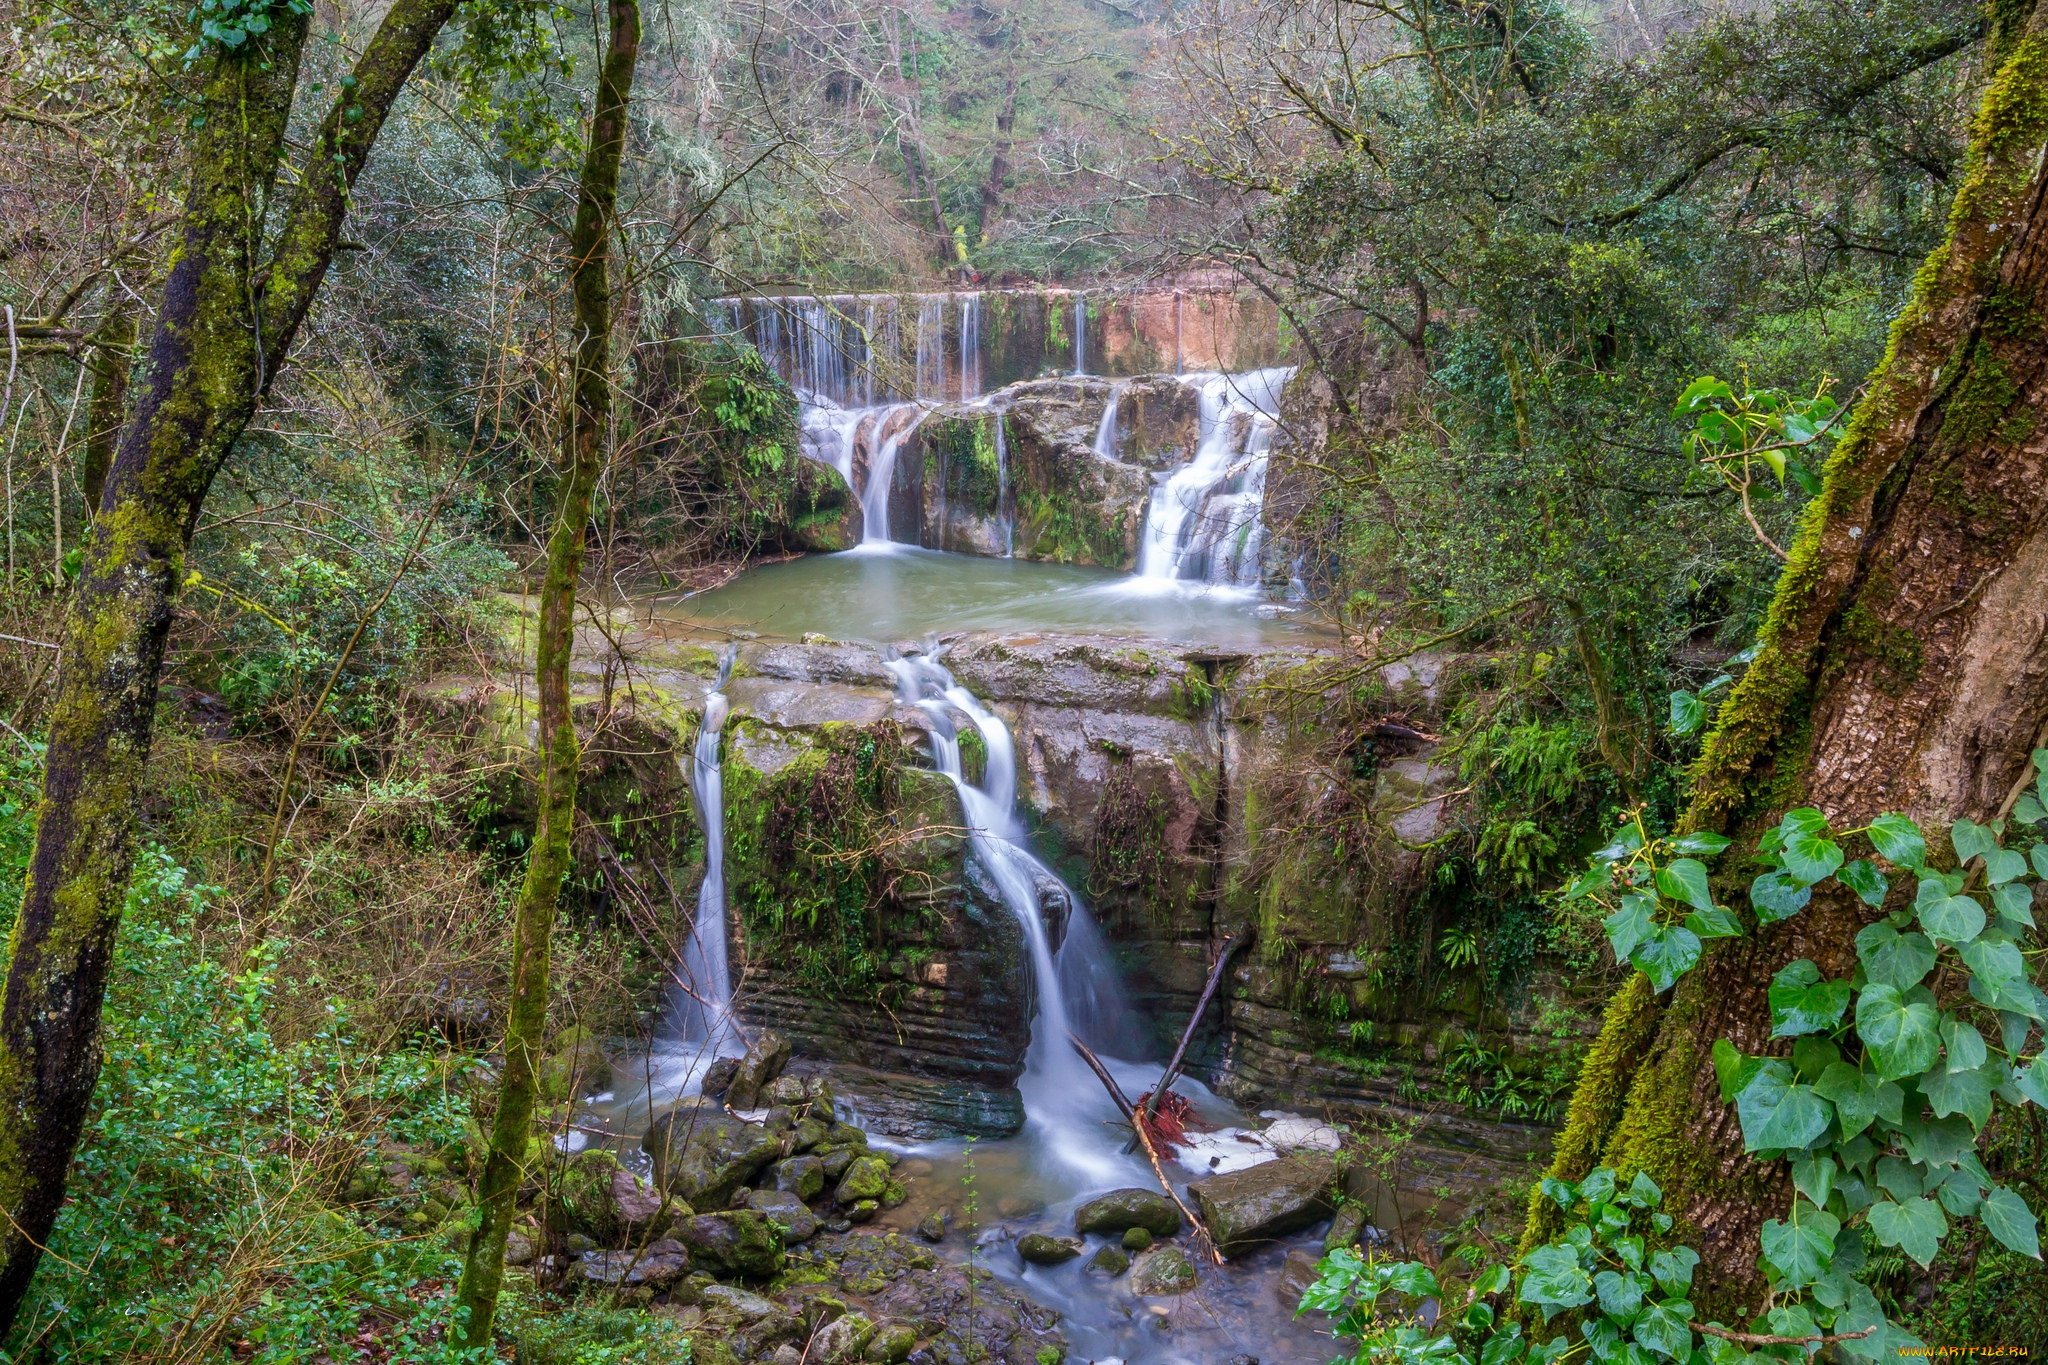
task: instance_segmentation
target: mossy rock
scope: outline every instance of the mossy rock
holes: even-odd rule
[[[541,1096],[548,1101],[561,1102],[606,1088],[611,1080],[610,1062],[596,1036],[582,1026],[570,1026],[557,1033],[547,1046],[545,1058],[537,1069],[537,1081]]]
[[[860,1156],[849,1164],[834,1193],[835,1202],[847,1206],[862,1201],[881,1201],[890,1183],[888,1164],[878,1156]]]

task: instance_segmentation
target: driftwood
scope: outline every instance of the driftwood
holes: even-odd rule
[[[1132,1125],[1162,1188],[1186,1219],[1217,1265],[1223,1264],[1223,1258],[1211,1234],[1203,1222],[1176,1193],[1166,1174],[1160,1157],[1144,1125],[1114,1079],[1089,1047],[1070,1030],[1068,1035],[1072,1045],[1103,1083],[1112,1100]]]
[[[1149,1122],[1155,1115],[1160,1098],[1179,1075],[1192,1039],[1219,987],[1229,961],[1234,952],[1251,938],[1248,930],[1225,941],[1178,1045],[1158,1083],[1146,1101],[1144,1118]]]

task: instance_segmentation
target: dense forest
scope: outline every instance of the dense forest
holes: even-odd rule
[[[749,1362],[1753,1365],[2047,1349],[2048,1014],[2038,930],[2048,863],[2048,238],[2048,3],[1988,0],[9,0],[0,34],[0,918],[0,1362]]]

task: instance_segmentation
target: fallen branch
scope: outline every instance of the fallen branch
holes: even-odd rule
[[[1735,1332],[1714,1324],[1694,1324],[1702,1333],[1739,1344],[1756,1346],[1829,1344],[1866,1338],[1875,1332],[1876,1325],[1858,1332],[1832,1335],[1790,1336],[1743,1333]]]
[[[1142,1122],[1138,1121],[1133,1107],[1091,1049],[1076,1035],[1069,1031],[1069,1038],[1073,1046],[1104,1084],[1114,1102],[1132,1124],[1162,1188],[1187,1220],[1200,1242],[1206,1246],[1215,1264],[1222,1265],[1224,1259],[1207,1227],[1179,1196],[1166,1175],[1160,1158]]]
[[[1148,1123],[1154,1117],[1161,1097],[1179,1075],[1193,1037],[1218,989],[1230,958],[1236,950],[1251,938],[1248,932],[1231,937],[1225,941],[1178,1045],[1158,1083],[1146,1103],[1144,1118]]]

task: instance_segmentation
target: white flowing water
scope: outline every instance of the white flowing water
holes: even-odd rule
[[[877,410],[875,430],[878,436],[873,445],[866,483],[860,494],[863,517],[862,549],[872,551],[895,545],[889,534],[889,503],[897,456],[904,441],[921,423],[930,410],[916,405],[899,405],[893,408]],[[914,409],[914,415],[906,415],[907,409]]]
[[[959,397],[964,401],[979,398],[982,390],[982,361],[980,331],[981,296],[977,293],[960,294],[959,355]]]
[[[1009,728],[938,662],[936,648],[924,657],[890,657],[884,665],[897,681],[900,700],[923,711],[930,720],[933,762],[958,790],[973,855],[1023,929],[1032,964],[1035,1007],[1020,1090],[1024,1100],[1027,1132],[1071,1178],[1094,1185],[1139,1178],[1143,1165],[1122,1154],[1104,1120],[1115,1117],[1105,1092],[1072,1047],[1069,1036],[1085,1024],[1099,1044],[1122,1033],[1124,1011],[1119,983],[1104,944],[1078,897],[1032,854],[1015,808],[1016,761]],[[980,785],[964,778],[955,713],[976,726],[988,757]],[[1066,896],[1068,929],[1056,953],[1041,908],[1045,893]],[[1070,988],[1084,996],[1070,1009]]]
[[[1137,578],[1154,585],[1190,580],[1223,587],[1252,588],[1259,583],[1263,527],[1260,519],[1269,455],[1277,424],[1280,393],[1294,369],[1279,367],[1237,374],[1210,374],[1189,378],[1198,387],[1200,404],[1197,448],[1190,462],[1169,474],[1152,493],[1142,536]]]
[[[1014,558],[1015,513],[1009,490],[1008,456],[1006,435],[1007,415],[999,409],[994,412],[994,446],[997,463],[998,481],[997,515],[1001,518],[1004,532],[1004,553],[1006,558]]]
[[[717,677],[705,701],[690,772],[690,782],[705,837],[705,871],[691,933],[684,948],[671,1017],[686,1053],[696,1053],[704,1062],[721,1055],[740,1055],[744,1050],[733,1027],[725,887],[721,741],[730,706],[724,690],[731,674],[736,648],[728,645],[721,659]]]
[[[1093,443],[1093,452],[1098,458],[1114,460],[1117,453],[1117,434],[1116,430],[1121,390],[1113,386]]]
[[[1076,377],[1086,375],[1086,341],[1087,307],[1085,296],[1077,295],[1074,304],[1074,366],[1073,373]]]

